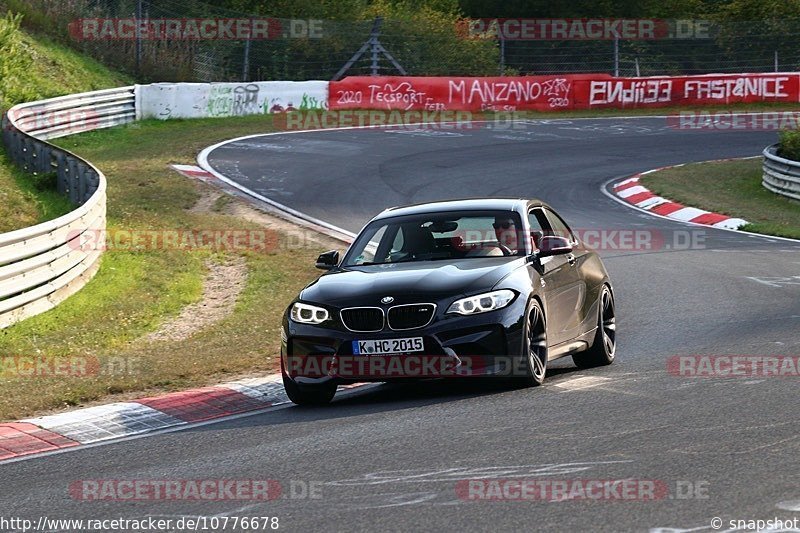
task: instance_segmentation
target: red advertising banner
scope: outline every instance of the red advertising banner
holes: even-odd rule
[[[337,82],[331,82],[329,88],[329,110],[353,109],[414,110],[441,111],[447,110],[468,111],[513,111],[522,110],[553,111],[569,109],[663,107],[682,105],[721,105],[745,102],[800,102],[800,73],[771,73],[637,78],[616,78],[603,74],[558,75],[506,77],[349,77]]]
[[[440,111],[445,110],[484,111],[545,110],[571,108],[571,96],[576,78],[591,79],[597,76],[556,75],[551,76],[497,77],[350,77],[338,82],[330,82],[329,109],[384,109]]]
[[[576,89],[574,100],[574,109],[604,108],[662,107],[680,105],[724,105],[736,103],[769,102],[798,102],[800,98],[800,73],[775,73],[773,74],[751,74],[711,75],[676,77],[631,78],[600,78],[581,83]]]

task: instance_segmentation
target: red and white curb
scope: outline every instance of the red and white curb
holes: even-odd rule
[[[176,164],[172,164],[171,167],[178,172],[183,175],[190,178],[199,179],[202,181],[207,182],[215,181],[218,179],[213,174],[195,165]]]
[[[646,211],[672,219],[731,230],[736,230],[749,223],[745,220],[686,206],[654,194],[640,183],[641,176],[670,168],[675,168],[682,165],[668,167],[664,167],[640,173],[614,184],[612,188],[614,194],[624,201]]]
[[[0,423],[0,461],[15,459],[24,456],[128,437],[179,426],[200,423],[246,413],[289,403],[279,373],[261,378],[246,379],[219,385],[171,393],[165,395],[103,405],[8,423]],[[365,384],[340,386],[340,390],[357,388]]]

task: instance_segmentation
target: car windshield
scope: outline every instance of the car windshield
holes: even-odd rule
[[[512,211],[460,212],[432,213],[394,217],[374,221],[364,228],[346,255],[343,266],[353,266],[421,261],[452,260],[468,258],[514,256],[525,255],[525,246],[520,238],[522,227],[519,215]]]

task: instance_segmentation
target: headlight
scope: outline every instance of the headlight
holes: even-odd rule
[[[455,301],[448,309],[447,313],[454,313],[462,315],[468,315],[482,313],[495,310],[500,309],[508,305],[515,298],[515,293],[510,290],[499,290],[465,298]]]
[[[292,306],[290,314],[291,319],[296,322],[306,324],[321,324],[330,318],[330,314],[326,309],[316,306],[297,302]]]

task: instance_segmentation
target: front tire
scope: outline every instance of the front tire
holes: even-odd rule
[[[533,299],[528,306],[524,331],[525,339],[523,353],[525,360],[526,375],[520,381],[526,386],[539,386],[543,383],[546,373],[548,354],[547,336],[545,318],[542,308],[538,301]]]
[[[616,347],[616,320],[614,300],[610,288],[604,285],[599,298],[598,324],[592,345],[588,350],[572,355],[573,361],[580,368],[587,368],[608,365],[614,362]]]
[[[297,405],[306,406],[317,406],[329,404],[338,389],[335,383],[314,384],[298,384],[282,371],[283,384],[287,395],[290,400]]]

